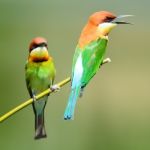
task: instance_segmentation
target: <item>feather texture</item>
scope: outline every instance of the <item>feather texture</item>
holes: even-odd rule
[[[99,69],[101,62],[102,64],[104,53],[105,55],[105,51],[107,44],[107,39],[105,39],[99,38],[98,40],[94,41],[87,45],[83,48],[81,48],[77,46],[73,60],[72,73],[72,81],[71,92],[69,97],[68,104],[65,111],[64,115],[64,119],[67,120],[72,119],[74,116],[74,111],[76,103],[77,100],[81,93],[81,90],[88,84],[91,79],[96,73]]]
[[[50,58],[46,61],[40,62],[36,62],[30,60],[30,58],[28,62],[27,60],[26,69],[26,73],[25,71],[26,78],[26,82],[29,93],[32,98],[34,98],[34,95],[36,95],[40,93],[50,87],[53,83],[55,76],[55,68],[53,62],[51,58]],[[35,116],[35,139],[43,138],[46,137],[45,127],[44,122],[44,111],[48,97],[48,96],[49,95],[45,96],[38,101],[33,102],[33,108]]]

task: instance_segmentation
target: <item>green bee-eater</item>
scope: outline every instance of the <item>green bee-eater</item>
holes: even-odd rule
[[[71,119],[74,115],[74,111],[77,99],[82,93],[82,91],[99,69],[104,60],[104,55],[105,53],[108,40],[108,35],[111,30],[118,24],[129,24],[129,23],[122,21],[117,21],[117,19],[129,16],[131,15],[124,15],[116,17],[115,15],[109,12],[105,11],[100,11],[102,12],[97,12],[91,15],[89,18],[88,22],[81,33],[75,52],[73,60],[72,71],[72,78],[71,91],[67,107],[66,108],[64,115],[64,119],[67,120]]]
[[[47,136],[46,135],[44,123],[44,111],[48,97],[48,95],[45,96],[38,101],[36,101],[35,96],[36,95],[42,92],[48,88],[52,85],[55,77],[55,73],[56,71],[54,65],[53,60],[51,56],[49,56],[47,43],[46,39],[45,39],[41,37],[38,37],[33,39],[29,47],[29,56],[26,64],[25,69],[26,82],[29,93],[31,98],[33,98],[34,102],[33,103],[33,108],[35,116],[35,139],[43,138]]]

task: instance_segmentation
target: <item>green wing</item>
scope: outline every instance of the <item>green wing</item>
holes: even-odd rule
[[[91,78],[95,75],[99,68],[101,63],[102,63],[106,48],[107,44],[107,41],[109,40],[103,39],[99,39],[96,41],[94,41],[85,47],[85,48],[82,52],[82,61],[83,69],[84,69],[81,81],[83,87],[89,82]]]

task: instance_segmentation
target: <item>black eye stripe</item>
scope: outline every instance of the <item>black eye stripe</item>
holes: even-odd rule
[[[36,45],[38,46],[36,47],[47,47],[47,44],[45,43],[41,43]]]
[[[116,18],[114,17],[106,17],[104,21],[107,22],[111,22]]]
[[[105,22],[111,22],[114,18],[107,17],[105,20]]]
[[[39,44],[33,44],[31,50],[32,50],[38,47],[47,47],[47,43],[41,43]]]

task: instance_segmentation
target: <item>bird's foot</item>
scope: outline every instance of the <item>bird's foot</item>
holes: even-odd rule
[[[109,58],[107,58],[103,60],[101,64],[101,66],[107,63],[110,63],[111,61],[111,59]]]
[[[82,87],[79,95],[80,99],[83,95],[83,93],[84,89]]]
[[[33,97],[33,102],[36,102],[36,96],[34,94],[33,96],[32,99]]]
[[[52,92],[56,92],[60,91],[60,87],[56,84],[54,86],[53,84],[50,88],[50,90],[54,91]]]

